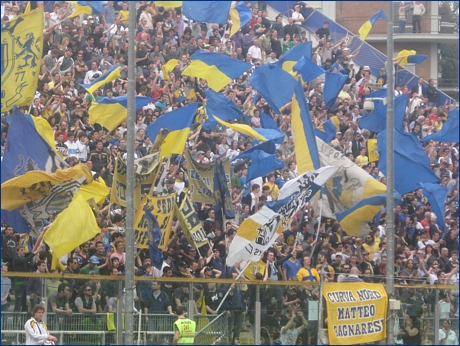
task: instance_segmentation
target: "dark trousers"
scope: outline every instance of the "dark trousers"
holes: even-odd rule
[[[417,32],[416,27],[418,24],[418,33],[421,33],[421,16],[419,15],[413,15],[412,24],[413,22],[413,33],[415,33]]]
[[[15,304],[14,311],[17,312],[27,312],[26,295],[26,285],[16,283],[15,288]]]

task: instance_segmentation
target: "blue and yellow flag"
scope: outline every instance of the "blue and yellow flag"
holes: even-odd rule
[[[166,113],[160,117],[146,128],[147,135],[152,143],[154,143],[161,129],[167,129],[170,131],[167,136],[162,146],[162,153],[172,150],[178,154],[182,154],[195,114],[198,104],[194,103],[183,107],[182,107],[174,111]]]
[[[116,79],[121,77],[121,68],[119,64],[118,63],[114,65],[103,74],[99,77],[88,84],[80,84],[81,86],[82,87],[86,89],[90,94],[93,94],[95,90]]]
[[[1,32],[2,39],[1,46],[1,112],[5,112],[11,110],[15,104],[18,107],[31,105],[37,89],[38,77],[40,72],[43,47],[43,6],[37,9],[1,24]]]
[[[317,145],[315,138],[315,135],[308,107],[301,82],[298,81],[292,101],[291,110],[291,122],[294,135],[294,141],[296,152],[296,160],[297,162],[299,175],[311,170],[320,168],[320,163]]]
[[[312,52],[312,41],[299,44],[290,49],[285,53],[281,57],[277,63],[281,65],[282,69],[289,73],[293,71],[294,66],[300,59],[304,57],[311,60]]]
[[[79,245],[91,239],[101,231],[98,226],[93,212],[90,206],[83,196],[77,193],[74,197],[72,201],[66,209],[60,213],[44,235],[44,241],[52,250],[57,257],[60,257],[71,252]],[[62,230],[70,230],[65,232]]]
[[[265,98],[269,105],[277,114],[281,113],[280,109],[292,100],[291,99],[296,87],[296,79],[283,69],[280,64],[273,63],[275,64],[268,64],[261,66],[254,71],[249,80],[249,84],[261,94]],[[283,87],[279,88],[281,84]]]
[[[328,143],[334,139],[338,131],[340,131],[340,120],[337,116],[333,116],[333,117],[314,129],[315,133],[315,135],[323,140],[323,141]]]
[[[28,114],[23,115],[33,124],[36,130],[51,148],[54,151],[56,151],[54,135],[54,131],[47,120],[46,119],[33,116],[32,116]]]
[[[247,24],[252,18],[252,13],[248,6],[247,6],[243,3],[239,3],[238,5],[230,9],[230,10],[229,14],[232,21],[232,25],[229,38],[230,37],[231,37]]]
[[[102,12],[102,1],[69,1],[75,8],[74,12],[68,16],[70,18],[75,17],[81,14],[86,14],[91,15],[98,14]]]
[[[22,113],[15,107],[13,110],[13,114],[9,119],[9,129],[5,147],[3,159],[1,163],[1,183],[32,170],[42,170],[49,173],[55,172],[58,169],[64,169],[69,167],[56,153],[38,132],[32,120]],[[49,213],[42,217],[41,213],[35,214],[31,213],[27,208],[21,207],[10,212],[2,209],[2,219],[19,233],[27,233],[32,232],[38,236],[40,231],[44,225],[45,220],[49,218]],[[51,199],[48,207],[54,203]]]
[[[402,67],[409,63],[419,64],[423,62],[427,57],[428,56],[416,54],[416,50],[401,50],[396,58],[393,59],[394,62]]]
[[[294,71],[301,75],[303,81],[308,82],[312,80],[325,73],[326,71],[321,67],[316,64],[310,57],[306,57],[304,56],[297,61],[293,67],[293,71]]]
[[[356,236],[364,234],[368,230],[367,223],[373,220],[374,218],[386,203],[387,197],[386,193],[364,199],[345,211],[336,213],[337,220],[346,233],[351,236]]]
[[[381,10],[376,13],[367,21],[360,27],[359,31],[360,37],[362,41],[365,41],[373,26],[379,19],[385,19],[387,18],[383,10]]]
[[[223,54],[198,50],[191,57],[191,64],[181,73],[184,75],[193,76],[207,80],[209,88],[218,92],[234,79],[241,75],[252,67],[250,64],[234,59]]]
[[[182,5],[182,13],[189,19],[202,23],[206,22],[208,23],[227,24],[227,21],[230,9],[231,3],[230,1],[185,1]]]
[[[122,122],[127,118],[127,95],[111,98],[103,97],[92,103],[88,111],[89,115],[89,119],[91,124],[99,123],[110,131],[114,130]],[[135,96],[136,104],[136,110],[137,110],[147,105],[153,101],[152,98],[141,96]]]
[[[173,154],[182,154],[189,135],[190,131],[198,104],[199,103],[194,103],[180,108],[172,112],[167,113],[155,121],[154,125],[161,119],[168,116],[165,120],[168,120],[174,122],[174,126],[168,122],[170,131],[166,137],[163,144],[161,146],[160,157],[168,157]],[[170,129],[174,127],[174,130]]]

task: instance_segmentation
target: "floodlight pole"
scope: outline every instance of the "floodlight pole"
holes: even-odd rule
[[[136,21],[136,2],[132,1],[128,6],[129,11],[128,38],[128,80],[127,103],[127,173],[126,200],[126,225],[125,223],[126,239],[125,288],[126,289],[125,300],[125,344],[132,345],[133,341],[134,313],[133,309],[134,293],[134,255],[135,250],[134,223],[134,142],[135,107],[135,43]]]
[[[386,289],[389,299],[394,298],[394,258],[395,250],[394,211],[394,122],[394,88],[393,65],[393,53],[394,49],[393,30],[393,25],[394,3],[388,0],[387,44],[387,62],[386,66],[387,82],[387,110],[386,119],[387,139],[386,148],[387,154],[386,161],[387,173],[387,207],[386,230],[387,239],[386,248],[387,255],[386,274]],[[395,321],[392,313],[389,309],[387,324],[387,344],[394,344],[394,325]]]

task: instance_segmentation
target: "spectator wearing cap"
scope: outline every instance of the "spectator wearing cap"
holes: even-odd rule
[[[100,274],[100,271],[98,267],[96,266],[101,263],[100,262],[98,256],[93,255],[93,256],[90,257],[89,260],[88,264],[82,268],[81,267],[80,273],[85,274],[89,274],[92,272],[93,272],[98,275]]]
[[[207,265],[211,266],[222,274],[218,277],[225,278],[227,277],[227,270],[225,262],[225,258],[224,260],[221,255],[221,250],[217,248],[213,249],[212,254],[207,258],[206,259],[206,265]],[[214,238],[214,243],[218,243],[215,240],[217,237]],[[225,233],[220,236],[225,236]]]
[[[179,261],[177,264],[177,268],[178,270],[174,272],[175,276],[179,277],[188,278],[193,278],[193,276],[190,272],[186,263],[182,261]]]
[[[61,76],[65,74],[67,72],[71,72],[73,76],[74,68],[74,61],[72,58],[72,50],[69,48],[67,48],[63,56],[59,58],[57,62],[59,67],[59,72]]]

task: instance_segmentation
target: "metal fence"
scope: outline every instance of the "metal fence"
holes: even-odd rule
[[[186,304],[189,317],[195,320],[197,324],[195,344],[273,344],[279,336],[281,326],[279,322],[286,319],[288,305],[302,312],[308,321],[308,326],[301,336],[303,344],[327,343],[327,331],[321,329],[322,322],[328,315],[327,307],[323,300],[321,308],[321,284],[291,281],[287,282],[238,281],[227,279],[196,279],[188,281],[189,295]],[[458,333],[458,285],[403,285],[397,284],[393,298],[400,302],[401,308],[392,312],[403,327],[407,316],[416,316],[419,322],[422,340],[426,343],[439,344],[439,336],[443,326],[444,319],[450,319],[453,331]],[[51,334],[57,336],[60,344],[122,344],[124,332],[123,314],[113,314],[99,313],[94,315],[74,313],[71,317],[47,312],[45,316]],[[167,314],[139,314],[134,316],[133,338],[137,344],[170,344],[173,339],[175,316]],[[1,318],[2,344],[25,344],[24,324],[29,317],[27,312],[10,312],[3,312]],[[216,314],[195,314],[203,311],[199,297],[205,296],[206,300],[211,296],[200,293],[207,284],[209,288],[215,287],[215,299],[222,301],[231,283],[236,284],[228,296],[227,301]],[[182,278],[156,278],[161,283],[169,282],[184,287]],[[109,278],[120,281],[119,302],[123,300],[121,284],[122,277]],[[238,306],[234,297],[239,295],[244,303]],[[137,281],[152,281],[152,278],[141,277]],[[116,311],[123,311],[120,304]],[[9,277],[20,275],[8,273]],[[284,304],[290,300],[296,300],[288,304]],[[171,296],[172,290],[166,291]],[[394,336],[398,335],[397,329]]]
[[[61,345],[86,344],[100,345],[109,344],[117,344],[116,313],[81,314],[75,313],[71,316],[51,313],[47,313],[47,326],[50,334],[57,336]],[[135,316],[134,329],[134,339],[139,344],[151,344],[164,345],[171,344],[174,336],[174,323],[178,317],[167,314],[140,314]],[[198,326],[196,338],[198,344],[226,344],[228,340],[228,328],[227,311],[217,315],[206,315],[194,316]],[[3,312],[1,318],[1,336],[2,344],[25,344],[24,324],[30,317],[30,313],[22,312]],[[122,329],[124,334],[124,324],[122,320]]]

